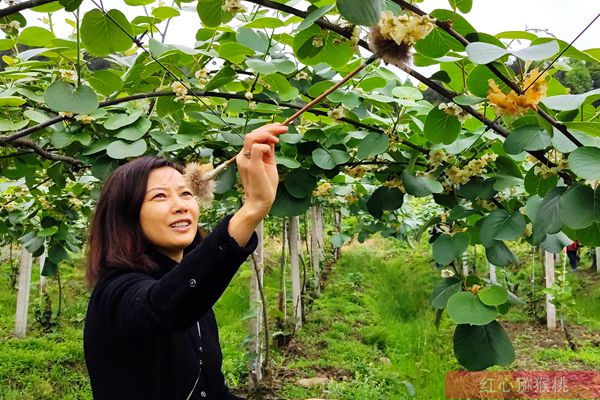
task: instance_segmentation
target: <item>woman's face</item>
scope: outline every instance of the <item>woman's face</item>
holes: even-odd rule
[[[145,237],[162,253],[177,261],[181,261],[183,251],[193,240],[196,234],[199,212],[198,204],[182,174],[174,168],[168,167],[163,167],[152,170],[148,178],[145,197],[140,210],[140,224]]]

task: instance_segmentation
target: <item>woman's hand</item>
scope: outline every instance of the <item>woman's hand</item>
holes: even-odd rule
[[[277,135],[287,132],[288,128],[280,124],[269,124],[253,131],[244,138],[244,147],[236,157],[236,162],[241,178],[245,196],[244,206],[229,220],[228,233],[237,241],[240,246],[245,246],[256,228],[269,211],[275,199],[279,180],[274,151],[275,144],[279,142]]]

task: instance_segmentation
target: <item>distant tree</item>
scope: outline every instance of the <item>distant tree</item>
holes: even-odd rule
[[[572,69],[566,72],[560,71],[555,76],[562,84],[569,88],[572,94],[577,94],[586,92],[592,89],[594,85],[589,68],[584,61],[576,59],[571,59],[568,64]]]
[[[593,89],[597,89],[600,88],[600,62],[595,62],[593,63],[589,63],[588,70],[590,74],[592,82]]]

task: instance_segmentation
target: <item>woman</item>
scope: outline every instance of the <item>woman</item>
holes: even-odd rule
[[[219,298],[240,266],[256,247],[257,238],[253,231],[267,214],[275,198],[278,178],[274,153],[277,135],[287,131],[287,127],[271,123],[246,135],[243,149],[235,158],[244,189],[245,203],[233,216],[228,216],[206,238],[200,238],[197,229],[199,207],[184,179],[181,166],[160,158],[144,157],[128,163],[115,170],[103,187],[92,222],[88,242],[87,279],[94,289],[89,302],[84,331],[84,351],[94,399],[240,399],[228,391],[221,369],[222,358],[216,322],[212,307]]]

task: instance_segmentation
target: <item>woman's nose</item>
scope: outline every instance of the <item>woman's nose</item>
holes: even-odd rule
[[[187,204],[185,200],[178,196],[176,196],[173,205],[173,210],[178,213],[187,212],[188,208]]]

